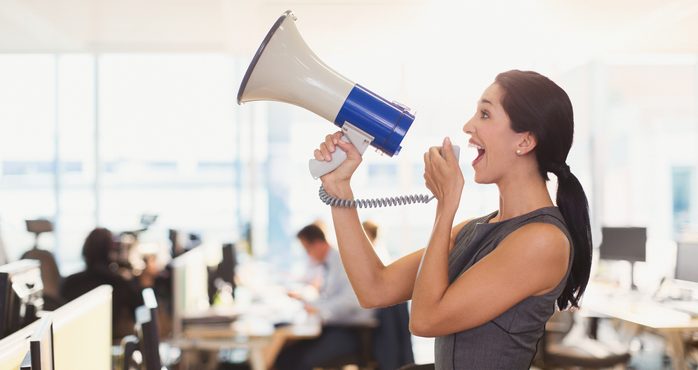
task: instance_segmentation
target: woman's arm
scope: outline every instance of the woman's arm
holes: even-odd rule
[[[340,208],[336,207],[331,210],[341,258],[353,288],[362,306],[369,308],[389,306],[408,300],[412,297],[417,271],[425,249],[423,248],[409,254],[386,266],[381,262],[363,229],[360,223],[357,210],[353,208]],[[468,221],[465,221],[453,228],[450,234],[451,246],[457,234]],[[346,199],[352,199],[351,189],[346,189],[346,193],[341,192]]]
[[[409,254],[386,266],[381,262],[361,225],[357,210],[353,208],[345,208],[335,207],[331,210],[340,253],[342,261],[354,291],[363,307],[379,307],[388,306],[402,302],[411,298],[418,267],[425,249],[418,250]],[[350,178],[356,168],[361,161],[361,156],[352,145],[340,141],[341,133],[337,133],[333,135],[328,135],[325,141],[315,153],[315,158],[319,160],[329,160],[337,145],[347,153],[347,160],[341,166],[331,173],[322,177],[323,185],[328,193],[336,197],[347,199],[353,199],[353,193],[350,186]],[[458,231],[465,224],[457,226]]]
[[[387,267],[381,262],[361,225],[357,210],[353,208],[332,207],[332,215],[341,259],[358,300],[363,307],[376,307],[387,306],[401,302],[410,298],[416,273],[423,250],[416,251],[396,261]],[[353,145],[340,140],[343,133],[339,132],[332,135],[328,135],[325,140],[314,153],[315,158],[319,160],[330,160],[335,148],[339,147],[347,153],[347,159],[336,169],[328,174],[321,177],[325,190],[332,196],[345,199],[354,199],[350,184],[351,177],[361,161],[361,156]]]

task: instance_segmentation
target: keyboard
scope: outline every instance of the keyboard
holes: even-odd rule
[[[682,301],[677,300],[673,301],[669,301],[663,302],[663,305],[674,310],[686,313],[694,317],[698,317],[698,301]]]

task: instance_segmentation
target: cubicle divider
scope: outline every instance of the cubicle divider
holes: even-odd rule
[[[40,321],[37,321],[0,340],[0,370],[18,370],[24,357],[30,348],[29,339],[38,326]]]
[[[112,287],[104,285],[96,288],[52,312],[53,326],[54,360],[55,370],[111,370],[111,345],[112,337],[111,333]],[[37,321],[5,338],[0,341],[0,370],[17,370],[29,348],[29,339],[39,323]]]

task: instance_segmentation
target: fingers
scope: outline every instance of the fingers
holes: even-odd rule
[[[452,144],[449,137],[445,137],[443,143],[442,147],[443,149],[441,154],[443,157],[448,162],[455,160],[455,153],[454,155]]]
[[[330,152],[334,152],[335,148],[335,144],[337,141],[337,139],[332,135],[326,135],[324,143]]]
[[[346,142],[342,140],[337,140],[336,145],[339,148],[346,152],[348,158],[354,159],[358,159],[361,158],[361,155],[353,144]]]
[[[330,161],[332,157],[332,153],[336,150],[337,144],[341,142],[341,138],[343,134],[341,131],[339,131],[330,135],[326,135],[324,142],[320,144],[319,149],[314,150],[314,158],[317,160],[326,161]]]
[[[322,142],[324,143],[321,143],[319,149],[321,153],[324,160],[326,161],[330,161],[332,157],[331,158],[331,154],[333,151],[334,150],[330,151],[326,143]]]

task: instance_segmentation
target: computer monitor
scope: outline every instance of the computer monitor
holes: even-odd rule
[[[29,339],[32,335],[40,323],[36,320],[35,322],[11,334],[4,338],[0,339],[0,370],[17,370],[22,363],[25,356],[30,350]]]
[[[140,345],[139,345],[141,353],[143,357],[144,370],[161,370],[162,365],[161,364],[159,352],[159,339],[157,323],[153,314],[157,308],[153,309],[144,305],[137,307],[135,312],[136,320],[136,329],[139,339]]]
[[[633,262],[645,261],[646,255],[646,245],[647,237],[646,228],[642,227],[602,227],[602,241],[600,247],[600,258],[606,260],[621,260]]]
[[[206,310],[209,306],[209,298],[207,289],[208,283],[208,271],[204,254],[205,251],[201,248],[195,248],[177,257],[172,261],[173,275],[173,335],[176,337],[182,333],[182,319],[188,315]]]
[[[175,258],[182,254],[186,251],[185,247],[186,243],[184,239],[184,234],[180,230],[174,229],[169,229],[168,232],[169,236],[168,237],[171,243],[171,254],[172,258]]]
[[[675,279],[694,283],[698,283],[698,242],[679,242],[678,244],[675,274]]]
[[[55,369],[85,370],[112,369],[112,337],[111,333],[112,301],[112,286],[102,285],[69,302],[50,313],[53,333],[53,356]],[[29,340],[39,329],[41,321],[36,321],[31,324],[0,340],[0,370],[17,370],[22,363],[23,358],[27,352],[31,351]]]
[[[0,266],[0,339],[29,324],[37,319],[36,312],[41,309],[43,304],[42,297],[42,291],[43,287],[41,278],[40,263],[35,260],[22,260]]]
[[[47,316],[42,318],[39,325],[30,338],[30,350],[20,366],[21,370],[54,370],[53,341],[53,329],[51,317]]]
[[[634,263],[644,261],[646,257],[646,245],[647,237],[646,228],[642,227],[602,227],[602,241],[600,247],[600,258],[603,260],[617,260],[628,261],[630,264],[630,288],[633,290],[637,289],[634,280]]]
[[[222,260],[218,267],[217,275],[226,282],[230,284],[234,287],[235,285],[234,276],[235,278],[235,271],[237,264],[237,258],[235,249],[235,245],[232,243],[224,243],[222,249]]]
[[[85,370],[112,369],[112,294],[113,288],[108,285],[102,285],[88,292],[69,302],[52,312],[54,339],[54,360],[56,369]]]
[[[231,243],[224,243],[222,246],[222,258],[220,263],[213,269],[209,272],[209,292],[210,302],[213,303],[214,296],[218,290],[221,283],[229,284],[232,289],[233,297],[236,285],[235,282],[235,271],[237,264],[237,258],[235,248],[235,244]]]

